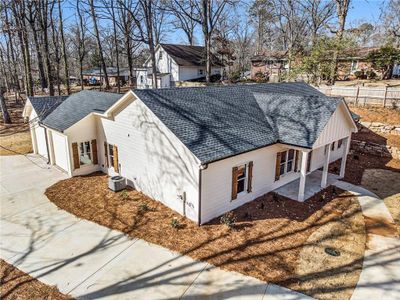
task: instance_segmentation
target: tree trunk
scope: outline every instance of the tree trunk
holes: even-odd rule
[[[119,50],[118,43],[116,21],[114,8],[113,1],[111,1],[111,8],[113,24],[113,31],[115,47],[116,55],[116,59],[117,77],[117,92],[120,93],[120,78],[119,59]]]
[[[63,23],[63,19],[61,7],[61,0],[58,0],[59,19],[59,23],[61,42],[63,60],[64,64],[64,68],[65,82],[67,91],[67,95],[70,95],[70,88],[69,73],[69,69],[66,49],[64,32]]]
[[[13,71],[13,79],[16,91],[15,92],[16,95],[18,90],[19,92],[21,89],[19,82],[18,75],[17,66],[17,62],[15,58],[13,39],[11,32],[11,30],[8,30],[7,33],[8,33],[9,47],[8,51],[10,54]],[[6,21],[7,25],[9,23],[8,18],[8,14],[6,9],[5,12]]]
[[[210,1],[206,0],[202,0],[202,12],[203,16],[202,17],[203,21],[202,22],[202,29],[204,37],[204,40],[206,52],[206,82],[210,83],[211,63],[211,38],[209,30],[209,22],[208,22],[210,10],[209,9]]]
[[[94,4],[94,0],[89,0],[90,8],[95,34],[96,39],[100,58],[101,62],[101,66],[103,70],[105,80],[106,88],[108,91],[110,89],[109,78],[108,78],[106,66],[102,48],[99,32],[97,22],[97,18],[95,12]]]
[[[157,69],[156,64],[155,49],[153,33],[153,19],[152,4],[152,0],[150,0],[145,2],[142,2],[143,8],[145,12],[145,16],[147,32],[149,48],[151,60],[152,68],[152,74],[153,88],[158,88],[157,77]]]
[[[0,86],[0,101],[1,111],[3,116],[3,120],[4,124],[11,124],[12,122],[6,105],[4,95],[4,91]]]

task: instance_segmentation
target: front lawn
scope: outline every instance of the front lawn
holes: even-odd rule
[[[268,194],[235,210],[237,221],[232,228],[220,223],[220,218],[200,227],[161,204],[132,189],[114,193],[107,188],[107,175],[96,173],[89,176],[76,177],[61,181],[46,190],[46,196],[59,207],[77,216],[123,232],[127,234],[170,249],[196,259],[206,261],[227,270],[235,271],[267,281],[283,285],[307,294],[321,298],[329,298],[334,295],[340,295],[341,299],[348,299],[357,282],[362,265],[365,241],[364,221],[357,200],[346,192],[331,188],[326,192],[325,199],[319,195],[303,203]],[[337,258],[324,253],[327,246],[338,248],[342,255]],[[332,281],[337,287],[333,290]]]

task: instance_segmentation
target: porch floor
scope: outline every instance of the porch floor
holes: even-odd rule
[[[304,199],[306,200],[323,189],[321,187],[322,171],[316,170],[307,175],[306,178]],[[297,200],[298,198],[298,194],[300,178],[299,178],[278,188],[273,191],[290,199]],[[334,174],[328,173],[327,182],[327,187],[331,185],[337,181],[340,177]]]

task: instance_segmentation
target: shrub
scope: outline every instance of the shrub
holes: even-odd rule
[[[147,203],[143,202],[142,201],[139,205],[139,211],[141,212],[145,212],[150,210],[150,208]]]
[[[234,226],[237,219],[234,213],[235,212],[229,212],[227,213],[226,213],[221,217],[220,222],[222,224],[224,224],[231,228]]]
[[[274,193],[273,195],[273,199],[274,201],[278,201],[279,200],[278,195]]]
[[[362,70],[358,70],[354,72],[354,76],[358,79],[365,79],[365,75],[363,71]]]
[[[219,74],[214,74],[210,76],[210,81],[213,82],[217,82],[221,80],[221,75]]]
[[[377,75],[373,70],[367,70],[366,75],[368,80],[369,79],[374,79],[378,76]]]
[[[127,190],[123,190],[120,194],[120,196],[124,199],[128,199],[129,198],[129,194]]]
[[[177,218],[178,217],[173,217],[175,218],[172,218],[170,223],[172,228],[177,229],[181,228],[182,225]]]

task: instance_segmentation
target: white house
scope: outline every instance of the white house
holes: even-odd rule
[[[358,130],[343,99],[327,97],[313,88],[303,83],[278,83],[274,84],[240,85],[236,86],[132,90],[122,96],[117,94],[83,91],[69,97],[48,114],[39,124],[45,129],[50,163],[58,166],[71,176],[86,174],[99,170],[110,175],[119,174],[127,179],[128,184],[152,198],[161,202],[192,220],[201,224],[275,189],[300,178],[297,201],[303,201],[308,173],[323,167],[321,186],[326,186],[329,162],[342,158],[340,175],[344,176],[346,159],[350,143],[351,133]],[[24,111],[29,112],[28,106],[33,105],[31,100]],[[44,143],[43,139],[37,139],[36,143]],[[30,115],[36,114],[32,108]]]
[[[169,44],[160,44],[156,46],[155,52],[157,69],[157,88],[165,88],[174,87],[178,81],[185,81],[202,78],[206,76],[205,48],[201,46],[179,45]],[[152,80],[151,59],[149,57],[144,64],[144,69],[138,69],[137,74],[137,88],[143,89],[146,88],[153,88]],[[212,66],[211,75],[222,74],[222,64],[214,57]]]

